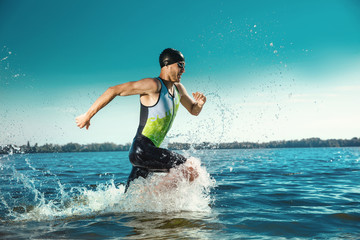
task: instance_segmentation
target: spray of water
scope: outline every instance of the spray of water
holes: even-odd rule
[[[114,178],[93,188],[74,186],[66,190],[59,177],[53,174],[52,175],[57,183],[56,193],[54,197],[50,197],[39,189],[35,183],[37,179],[30,174],[38,170],[32,166],[28,159],[26,162],[30,170],[29,174],[22,173],[10,164],[1,164],[1,168],[10,172],[10,178],[28,192],[28,202],[11,202],[6,194],[0,192],[0,204],[2,208],[8,210],[5,219],[13,221],[43,221],[59,219],[90,217],[105,214],[132,212],[158,212],[162,213],[192,211],[207,212],[211,211],[210,206],[213,200],[210,194],[211,187],[214,187],[215,180],[211,178],[205,167],[201,165],[201,160],[194,158],[190,158],[185,164],[171,170],[170,173],[156,173],[146,179],[141,178],[134,180],[126,193],[124,185],[115,183]],[[186,171],[190,166],[198,172],[198,176],[194,181],[189,181],[189,175]]]

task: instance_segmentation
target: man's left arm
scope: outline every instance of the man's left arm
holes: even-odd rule
[[[206,101],[206,98],[204,94],[198,92],[194,93],[192,93],[193,97],[193,99],[190,97],[185,88],[181,83],[177,83],[176,85],[178,89],[181,96],[181,100],[180,101],[183,106],[193,115],[198,116],[201,111]]]

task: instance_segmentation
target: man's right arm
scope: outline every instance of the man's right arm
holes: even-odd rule
[[[100,110],[104,107],[110,102],[117,96],[143,95],[151,94],[157,92],[159,88],[158,82],[154,79],[150,78],[146,78],[138,81],[133,82],[129,82],[111,87],[108,88],[93,104],[86,113],[79,116],[76,119],[77,126],[80,128],[86,127],[87,130],[90,125],[90,119]]]

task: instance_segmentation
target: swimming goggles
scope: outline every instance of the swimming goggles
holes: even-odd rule
[[[178,67],[182,69],[186,68],[185,67],[185,63],[183,62],[177,62]]]

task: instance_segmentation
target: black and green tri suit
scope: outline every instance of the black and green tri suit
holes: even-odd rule
[[[161,78],[157,78],[161,84],[161,88],[158,100],[155,105],[148,107],[141,104],[140,121],[138,129],[129,152],[129,158],[132,165],[133,165],[132,170],[129,176],[126,188],[127,189],[131,181],[141,176],[141,177],[145,178],[152,172],[168,172],[170,168],[174,167],[185,162],[186,158],[179,154],[160,147],[160,146],[171,127],[180,104],[180,95],[175,85],[174,88],[173,95],[169,93],[167,88]]]

